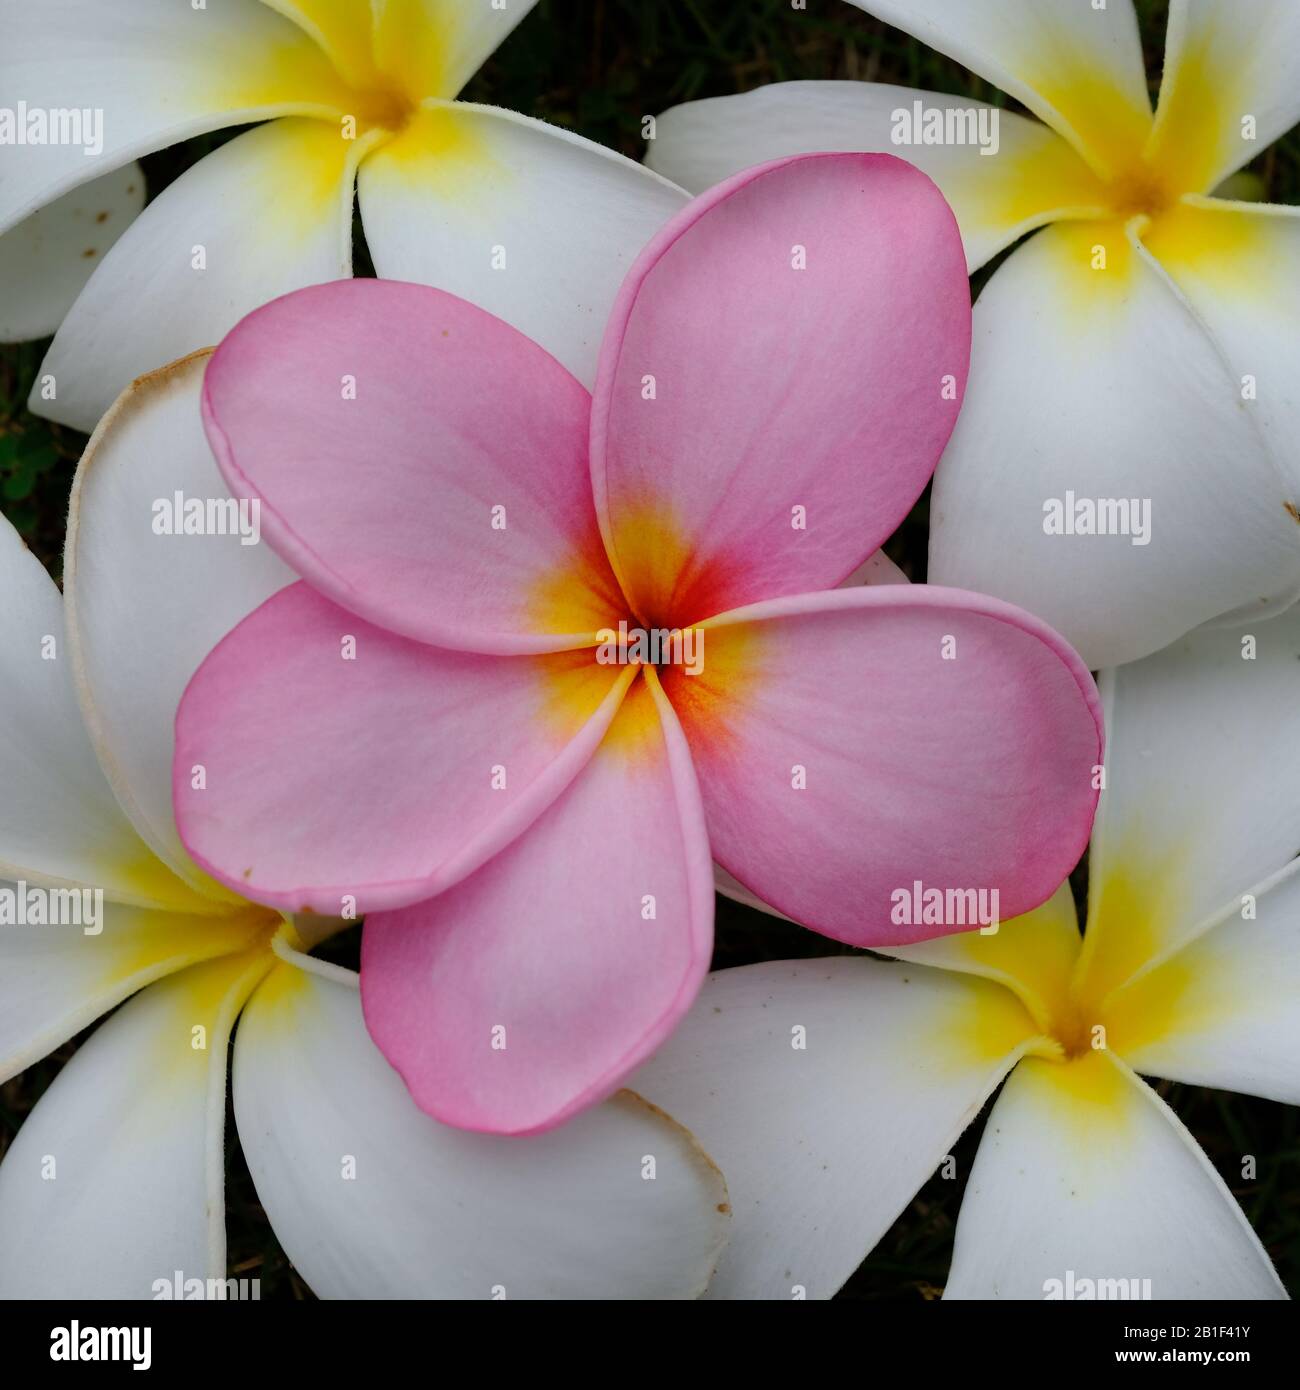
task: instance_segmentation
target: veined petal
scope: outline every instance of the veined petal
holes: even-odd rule
[[[1208,331],[1230,368],[1238,408],[1243,404],[1258,427],[1286,493],[1283,508],[1292,522],[1300,526],[1300,459],[1295,442],[1300,435],[1300,213],[1300,208],[1188,197],[1141,234],[1142,242],[1178,287]]]
[[[74,661],[65,638],[63,604],[56,585],[7,520],[0,516],[0,683],[4,691],[4,715],[0,728],[0,877],[29,880],[46,886],[103,889],[112,898],[141,905],[178,907],[184,911],[204,910],[195,896],[152,854],[120,809],[87,737],[74,690]]]
[[[1027,4],[1020,0],[849,0],[853,4],[916,37],[968,67],[1020,101],[1061,134],[1101,173],[1115,172],[1140,151],[1153,123],[1138,26],[1132,0],[1112,0],[1100,9],[1084,0]]]
[[[537,653],[596,643],[597,633],[627,614],[599,538],[586,465],[589,395],[555,360],[506,324],[452,296],[420,286],[359,279],[305,290],[251,314],[224,340],[207,371],[203,412],[210,440],[232,492],[259,500],[268,541],[317,589],[345,608],[392,632],[445,647],[499,653]]]
[[[1300,843],[1300,652],[1300,609],[1242,631],[1218,628],[1195,631],[1159,655],[1102,676],[1109,734],[1108,779],[1090,855],[1089,925],[1085,937],[1081,983],[1098,1003],[1121,982],[1167,955],[1224,916],[1241,913],[1242,896],[1287,868]],[[1261,946],[1271,934],[1259,927]]]
[[[248,911],[217,917],[147,910],[106,902],[101,916],[93,898],[84,897],[70,909],[81,914],[81,923],[0,926],[0,1080],[8,1079],[53,1050],[145,985],[197,962],[249,948],[265,925],[266,915]],[[0,888],[14,892],[16,885],[0,884]]]
[[[239,1024],[232,1086],[241,1140],[260,1200],[295,1266],[322,1298],[692,1299],[703,1291],[728,1233],[727,1192],[722,1176],[686,1130],[630,1092],[621,1093],[554,1133],[523,1141],[469,1134],[439,1124],[420,1111],[366,1033],[356,987],[281,965],[256,991]],[[646,1180],[646,1156],[653,1158],[652,1180]]]
[[[145,183],[140,164],[133,162],[73,190],[25,219],[0,237],[0,342],[18,342],[52,335],[105,255],[123,234],[145,204]]]
[[[682,186],[697,193],[755,164],[787,156],[830,150],[892,153],[915,165],[934,180],[957,216],[971,272],[1030,231],[1060,217],[1085,215],[1105,205],[1104,185],[1071,146],[1048,125],[968,99],[882,84],[853,81],[793,81],[774,83],[744,94],[694,101],[670,109],[658,118],[655,138],[648,145],[646,164]],[[925,143],[915,131],[916,105],[946,123],[961,118],[977,134],[984,130],[990,141]],[[900,144],[895,132],[910,136]]]
[[[224,1183],[224,1130],[227,1045],[234,1019],[252,987],[275,960],[265,949],[192,969],[146,990],[105,1023],[72,1058],[26,1120],[0,1166],[0,1296],[8,1298],[152,1298],[161,1277],[170,1287],[174,1270],[198,1279],[225,1278]]]
[[[28,404],[34,412],[89,432],[132,379],[219,341],[246,313],[273,298],[306,285],[350,276],[355,164],[365,140],[345,142],[337,124],[303,119],[269,121],[204,157],[152,202],[104,261],[65,320],[39,372]],[[51,377],[57,396],[46,399]]]
[[[377,60],[386,72],[395,73],[412,98],[454,97],[479,68],[536,4],[536,0],[507,0],[507,4],[467,3],[463,0],[372,0],[375,19],[374,41]]]
[[[549,1129],[607,1096],[662,1041],[689,1007],[709,966],[714,898],[707,834],[689,750],[652,668],[645,668],[592,761],[529,832],[453,890],[401,912],[369,916],[362,938],[362,995],[369,1031],[423,1110],[450,1124],[500,1134],[530,1134]]]
[[[1171,0],[1162,85],[1149,151],[1152,161],[1178,174],[1180,186],[1207,193],[1228,175],[1256,157],[1300,119],[1300,10],[1289,0],[1236,0],[1227,6],[1219,0]]]
[[[186,690],[176,717],[175,812],[186,847],[197,862],[233,890],[283,909],[343,917],[419,902],[471,873],[532,823],[582,768],[612,721],[635,671],[596,663],[593,651],[506,658],[450,651],[411,641],[367,623],[300,583],[281,591],[238,626],[206,658]]]
[[[1004,988],[931,970],[848,957],[758,964],[714,973],[707,979],[694,1008],[632,1081],[649,1099],[681,1116],[726,1171],[733,1213],[733,1236],[708,1292],[711,1298],[756,1299],[828,1298],[841,1286],[941,1161],[1034,1035],[1033,1022]]]
[[[1112,995],[1106,1009],[1108,1040],[1134,1068],[1146,1074],[1262,1096],[1291,1104],[1300,1103],[1300,1026],[1295,1003],[1300,994],[1300,860],[1293,859],[1281,873],[1246,892],[1221,921],[1160,964],[1136,976]]]
[[[969,292],[960,242],[950,210],[930,181],[910,166],[886,155],[803,156],[745,172],[697,199],[650,244],[627,279],[610,320],[593,404],[591,462],[596,505],[611,562],[641,621],[679,628],[745,603],[837,584],[889,536],[924,487],[956,421],[969,353]]]
[[[207,131],[287,114],[335,115],[348,107],[347,92],[323,53],[304,32],[257,0],[223,0],[200,9],[166,0],[123,0],[108,7],[97,0],[0,0],[0,30],[6,37],[0,73],[6,95],[26,104],[28,144],[7,142],[4,168],[0,175],[0,231],[4,231],[64,193],[142,155]],[[33,112],[48,113],[77,112],[77,120],[59,124],[60,142],[31,143]]]
[[[103,770],[140,835],[172,870],[207,899],[209,912],[233,901],[228,893],[201,873],[184,852],[173,820],[171,787],[174,718],[185,685],[212,644],[293,576],[265,545],[246,544],[253,518],[230,501],[204,438],[199,415],[199,392],[207,354],[199,354],[140,380],[123,395],[89,442],[72,488],[64,568],[70,662],[85,722]],[[202,513],[201,532],[185,534],[187,509]]]
[[[1198,314],[1141,245],[1117,223],[1081,223],[1049,227],[1018,248],[988,283],[976,306],[972,370],[962,415],[936,475],[932,509],[930,580],[990,593],[1032,609],[1065,636],[1093,668],[1135,660],[1172,642],[1192,627],[1239,607],[1293,593],[1300,582],[1300,531],[1284,507],[1296,490],[1279,473],[1261,428],[1242,405],[1241,386]]]
[[[1088,672],[1058,636],[1027,614],[979,596],[923,586],[879,586],[782,599],[727,614],[703,624],[702,672],[666,667],[666,687],[683,721],[699,773],[714,857],[758,897],[802,924],[855,945],[911,941],[978,926],[977,904],[1007,920],[1049,898],[1084,851],[1097,798],[1093,772],[1101,757],[1101,713]],[[960,896],[973,916],[962,922],[913,910],[916,886]]]
[[[961,1208],[946,1298],[1044,1300],[1081,1297],[1079,1280],[1093,1281],[1091,1297],[1173,1299],[1274,1299],[1287,1297],[1262,1246],[1218,1173],[1171,1109],[1111,1053],[1101,1050],[1069,1065],[1028,1058],[1012,1072],[988,1119]]]
[[[637,163],[562,129],[503,110],[465,103],[426,102],[403,134],[365,160],[359,176],[360,202],[368,246],[380,276],[429,284],[462,297],[505,320],[552,354],[589,388],[594,382],[601,337],[621,282],[642,246],[687,202],[685,193]]]

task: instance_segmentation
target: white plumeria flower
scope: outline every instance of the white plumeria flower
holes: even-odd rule
[[[929,578],[1011,599],[1051,621],[1095,669],[1141,658],[1207,620],[1253,621],[1292,604],[1300,588],[1300,209],[1208,196],[1300,119],[1300,6],[1292,0],[1172,0],[1163,84],[1153,116],[1133,0],[850,0],[969,67],[1025,105],[1040,121],[927,92],[857,81],[792,82],[678,107],[661,117],[647,162],[694,192],[761,159],[825,149],[894,152],[933,176],[956,211],[973,271],[1032,231],[993,276],[976,303],[973,366],[961,418],[935,478]],[[895,137],[919,139],[942,128],[944,143],[896,143]],[[1110,534],[1079,534],[1100,520]]]
[[[964,1192],[946,1298],[1045,1299],[1105,1278],[1135,1297],[1257,1299],[1286,1297],[1266,1254],[1219,1173],[1143,1075],[1300,1103],[1300,612],[1261,625],[1256,634],[1203,628],[1155,657],[1103,674],[1109,777],[1090,849],[1088,919],[1082,939],[1068,885],[1043,907],[988,934],[965,933],[887,952],[905,963],[846,957],[758,964],[713,974],[685,1023],[630,1083],[690,1126],[728,1173],[735,1232],[709,1296],[752,1298],[828,1297],[849,1277],[1000,1085]],[[1248,1154],[1230,1178],[1253,1177]]]
[[[239,1135],[262,1204],[287,1254],[321,1297],[695,1297],[703,1290],[726,1237],[726,1185],[687,1131],[628,1091],[537,1140],[506,1140],[447,1129],[419,1111],[364,1029],[356,974],[304,953],[340,922],[286,917],[240,899],[204,876],[182,851],[171,813],[172,720],[183,685],[215,640],[293,577],[269,551],[232,535],[155,535],[153,502],[226,495],[200,426],[199,393],[206,353],[136,383],[92,439],[74,486],[66,558],[66,600],[6,520],[0,523],[0,876],[0,1021],[0,1081],[9,1078],[127,1000],[73,1056],[27,1118],[0,1166],[0,1297],[152,1297],[156,1280],[226,1278],[223,1151],[228,1040],[234,1028],[233,1099]],[[16,895],[25,883],[24,903],[41,890],[102,889],[106,901],[97,933],[79,925],[16,925]]]
[[[453,100],[479,67],[537,0],[210,0],[197,9],[185,0],[0,0],[0,91],[16,113],[74,110],[102,116],[102,146],[30,144],[3,148],[0,170],[0,339],[52,332],[89,266],[99,266],[67,315],[34,385],[30,406],[38,414],[88,431],[132,378],[217,341],[252,309],[291,290],[351,275],[354,190],[377,274],[441,287],[502,317],[548,350],[591,387],[600,335],[620,282],[643,243],[687,201],[684,193],[639,164],[558,128],[497,108]],[[158,196],[109,250],[102,241],[133,212],[102,201],[143,196],[138,168],[110,174],[138,156],[205,132],[262,121],[204,158]],[[105,180],[62,206],[47,209],[38,236],[22,220],[99,175]],[[80,241],[88,221],[104,233],[100,243]]]

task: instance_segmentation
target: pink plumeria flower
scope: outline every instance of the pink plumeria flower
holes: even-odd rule
[[[946,1299],[1281,1299],[1287,1294],[1228,1184],[1253,1183],[1253,1156],[1227,1149],[1216,1167],[1146,1076],[1300,1105],[1300,610],[1248,629],[1199,629],[1158,655],[1101,674],[1110,774],[1091,843],[1085,931],[1068,884],[1041,908],[991,934],[970,933],[882,951],[906,963],[857,958],[769,962],[713,974],[679,1030],[629,1084],[691,1125],[726,1172],[736,1215],[734,1235],[709,1295],[727,1298],[831,1297],[936,1170],[966,1179]],[[969,1175],[945,1164],[955,1142],[996,1092]]]
[[[9,523],[0,517],[0,1046],[0,1083],[97,1024],[28,1114],[0,1164],[0,1298],[157,1298],[179,1270],[186,1293],[196,1279],[209,1298],[228,1275],[225,1223],[226,1080],[244,1158],[275,1234],[299,1274],[321,1298],[491,1298],[496,1285],[510,1298],[696,1298],[705,1286],[728,1234],[726,1183],[691,1136],[662,1112],[624,1091],[557,1133],[522,1142],[454,1131],[420,1112],[365,1030],[356,974],[310,952],[343,923],[278,913],[216,885],[184,854],[171,815],[173,715],[188,678],[214,641],[293,577],[266,547],[243,545],[238,533],[162,534],[152,525],[159,502],[220,497],[222,484],[199,423],[203,353],[136,382],[106,419],[83,457],[71,498],[64,597]]]
[[[639,249],[688,200],[683,191],[631,160],[555,126],[504,109],[455,99],[474,74],[533,8],[537,0],[211,0],[199,7],[185,0],[0,0],[0,92],[6,106],[37,122],[56,109],[75,112],[78,143],[4,143],[0,177],[0,342],[45,336],[59,329],[30,393],[32,411],[89,432],[131,379],[216,342],[252,309],[294,289],[352,275],[354,206],[358,208],[369,255],[380,275],[431,284],[473,300],[530,334],[590,386],[602,327],[618,286]],[[203,133],[254,125],[203,157],[140,211],[146,185],[136,158]]]
[[[1025,116],[955,96],[863,81],[797,81],[687,104],[662,115],[647,162],[694,192],[761,160],[821,149],[890,151],[913,161],[936,180],[959,218],[972,272],[1012,248],[978,297],[970,387],[962,418],[934,480],[929,577],[1027,604],[1070,640],[1095,670],[1150,655],[1204,621],[1260,621],[1300,597],[1300,263],[1300,207],[1255,202],[1236,175],[1300,120],[1300,5],[1291,0],[1171,0],[1159,100],[1153,112],[1134,0],[849,0],[960,63],[1028,108]]]
[[[1101,723],[1091,676],[1061,639],[1030,615],[976,595],[896,584],[835,590],[891,532],[921,492],[955,422],[969,347],[969,295],[952,213],[927,177],[892,157],[824,154],[750,170],[690,206],[652,242],[627,278],[606,333],[594,400],[548,353],[478,308],[431,289],[381,282],[327,285],[292,295],[251,315],[220,346],[205,375],[208,435],[233,493],[260,504],[265,538],[302,577],[241,623],[202,664],[178,709],[174,789],[177,820],[188,851],[217,878],[260,902],[333,914],[367,913],[361,977],[368,1027],[424,1109],[458,1126],[519,1134],[551,1127],[609,1092],[687,1010],[710,963],[714,859],[747,888],[814,929],[863,945],[891,934],[891,892],[899,882],[996,887],[1008,915],[1043,901],[1083,851],[1094,806]],[[637,642],[675,635],[655,656]]]

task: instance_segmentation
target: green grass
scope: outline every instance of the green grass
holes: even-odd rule
[[[533,113],[639,158],[641,119],[679,101],[752,89],[772,81],[800,78],[852,78],[885,81],[1001,102],[999,93],[954,63],[838,0],[809,0],[807,12],[795,12],[786,0],[546,0],[473,82],[466,97]],[[1300,1140],[1295,1108],[1167,1083],[1157,1087],[1201,1143],[1246,1211],[1292,1293],[1300,1293]],[[57,576],[69,486],[85,437],[31,416],[22,406],[47,344],[0,348],[0,507]],[[945,1281],[962,1191],[983,1121],[956,1145],[958,1178],[930,1180],[858,1270],[842,1297],[867,1300],[934,1298]],[[228,1229],[231,1272],[261,1279],[264,1298],[310,1297],[269,1230],[235,1140],[233,1118],[228,1127]],[[838,954],[842,949],[822,938],[720,900],[715,964],[722,966],[798,956]],[[0,1089],[0,1153],[75,1045],[70,1044]],[[1273,201],[1300,202],[1300,138],[1292,134],[1253,165]],[[154,194],[227,136],[223,133],[145,159],[149,190]],[[927,499],[923,499],[889,548],[912,577],[924,577]],[[1158,82],[1166,6],[1163,0],[1138,0],[1153,90]],[[331,957],[355,965],[357,934],[330,943]],[[1239,1177],[1241,1154],[1256,1155],[1259,1176],[1247,1183]]]

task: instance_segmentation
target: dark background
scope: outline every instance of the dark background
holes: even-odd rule
[[[793,11],[788,0],[543,0],[464,92],[465,98],[505,106],[546,119],[640,159],[642,117],[697,97],[745,91],[775,80],[849,78],[890,82],[1013,106],[996,89],[916,41],[838,0],[808,0],[807,11]],[[1157,1088],[1185,1122],[1236,1195],[1293,1294],[1300,1293],[1300,1110],[1201,1088],[1159,1083]],[[68,492],[85,437],[29,415],[24,404],[47,343],[0,347],[0,507],[58,577]],[[983,1124],[981,1116],[955,1148],[958,1177],[930,1179],[839,1296],[855,1300],[912,1300],[937,1298],[946,1279],[962,1192]],[[233,1276],[260,1278],[263,1298],[312,1298],[273,1237],[242,1159],[232,1115],[227,1127],[229,1262]],[[767,959],[844,953],[835,942],[719,899],[715,966],[726,967]],[[0,1088],[0,1156],[30,1109],[75,1047],[75,1041]],[[1270,201],[1300,202],[1300,136],[1294,132],[1251,165]],[[143,160],[151,197],[234,131],[227,131],[160,152]],[[890,554],[916,581],[924,578],[928,493],[889,545]],[[1167,0],[1137,0],[1154,96],[1159,80]],[[359,928],[328,944],[331,957],[355,967]],[[1259,1176],[1249,1184],[1239,1179],[1243,1154],[1256,1156]],[[370,272],[359,218],[356,227],[358,272]],[[1075,874],[1076,897],[1087,893],[1083,871]]]

